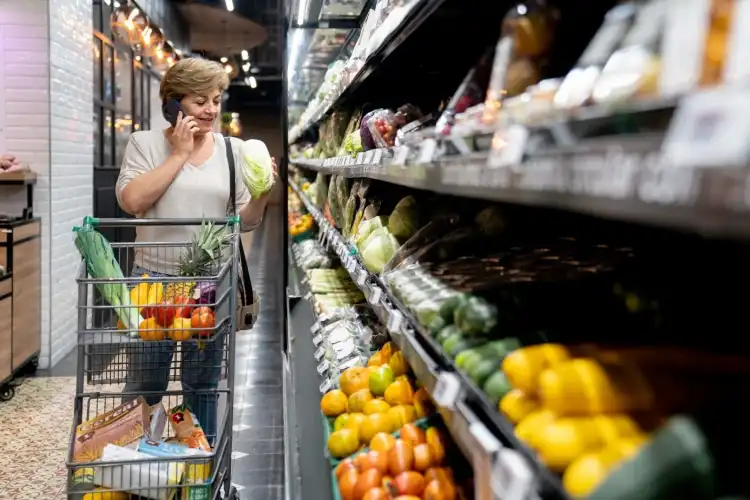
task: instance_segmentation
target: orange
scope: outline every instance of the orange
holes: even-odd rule
[[[375,367],[380,366],[386,363],[387,363],[387,359],[383,356],[381,352],[377,352],[371,356],[368,361],[367,366],[370,367]]]
[[[336,458],[344,458],[356,452],[359,446],[359,438],[357,430],[347,429],[342,429],[331,434],[327,443],[328,449],[331,455]]]
[[[392,369],[387,365],[383,365],[371,369],[369,373],[369,388],[372,393],[377,396],[382,396],[389,385],[394,382],[395,378]]]
[[[415,393],[413,399],[413,404],[415,408],[418,419],[424,417],[434,412],[432,401],[430,397],[425,388],[419,388]]]
[[[378,351],[386,362],[390,359],[393,354],[399,350],[392,341],[388,341],[381,347],[379,351]]]
[[[149,318],[142,321],[139,326],[139,337],[145,341],[163,341],[166,337],[165,331],[157,323],[155,318]]]
[[[409,367],[407,363],[404,358],[403,353],[399,351],[393,354],[389,359],[388,363],[392,371],[394,376],[397,377],[405,374],[409,371]]]
[[[385,414],[371,414],[366,417],[360,428],[360,441],[364,444],[369,444],[373,437],[377,434],[381,432],[389,433],[393,431],[392,424],[392,420]]]
[[[412,404],[414,395],[413,390],[408,382],[404,382],[403,380],[399,380],[389,385],[385,392],[385,401],[391,406]]]
[[[340,390],[332,390],[324,395],[320,404],[321,410],[324,415],[331,417],[341,415],[347,411],[347,399],[345,394]]]
[[[388,416],[391,421],[393,430],[397,430],[407,423],[413,422],[417,419],[415,407],[408,405],[399,405],[391,408],[388,412]]]
[[[348,418],[342,427],[344,428],[356,430],[359,433],[360,428],[366,417],[363,413],[348,413]]]
[[[378,413],[386,413],[390,409],[390,405],[385,401],[381,399],[374,399],[364,404],[363,414],[368,415]]]
[[[353,367],[346,370],[340,375],[339,384],[344,393],[349,396],[362,389],[368,388],[369,381],[368,383],[369,372],[368,368],[362,367]]]
[[[189,340],[192,336],[192,332],[188,329],[190,329],[192,323],[190,318],[184,318],[180,317],[174,319],[170,330],[168,330],[167,334],[171,340],[178,341],[182,341]]]
[[[349,396],[348,400],[349,408],[350,412],[364,413],[364,408],[367,403],[373,399],[372,395],[368,389],[360,389]]]

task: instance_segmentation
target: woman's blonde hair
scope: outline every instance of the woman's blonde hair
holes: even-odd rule
[[[173,65],[166,73],[162,79],[160,86],[160,97],[163,103],[170,99],[180,100],[186,96],[192,94],[204,95],[216,89],[222,92],[228,88],[229,78],[223,66],[217,62],[199,58],[186,58]]]

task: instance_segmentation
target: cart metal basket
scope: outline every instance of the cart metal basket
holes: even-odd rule
[[[164,227],[168,231],[179,226],[197,226],[208,223],[229,228],[219,255],[196,276],[181,276],[172,264],[191,250],[192,242],[110,243],[125,279],[99,279],[91,277],[83,260],[78,275],[78,361],[74,413],[68,457],[68,499],[121,498],[167,500],[237,499],[238,495],[231,483],[231,465],[235,342],[239,239],[239,222],[236,217],[209,220],[185,219],[98,219],[87,217],[83,223],[103,232],[110,228]],[[127,286],[131,305],[109,304],[99,292],[99,285]],[[184,427],[183,414],[199,425]],[[123,312],[127,307],[138,310],[138,316]],[[134,328],[135,316],[141,324]],[[205,293],[187,293],[197,289]],[[106,494],[95,495],[102,488]]]

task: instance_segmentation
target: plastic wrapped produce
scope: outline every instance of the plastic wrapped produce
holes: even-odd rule
[[[356,215],[357,199],[360,186],[360,181],[356,180],[353,184],[348,198],[344,207],[344,218],[342,230],[342,235],[346,238],[348,238]]]
[[[376,109],[364,115],[360,123],[360,127],[359,127],[362,146],[363,146],[364,151],[377,148],[375,142],[371,132],[370,125],[371,120],[380,113],[383,109]]]
[[[419,216],[417,204],[413,196],[408,196],[400,200],[389,217],[388,226],[389,231],[399,240],[406,241],[417,232],[419,223]]]
[[[384,271],[388,271],[399,268],[403,266],[415,263],[415,259],[411,257],[416,254],[419,250],[428,246],[456,227],[460,220],[459,216],[454,214],[448,214],[433,219],[420,229],[402,245],[386,266]]]
[[[363,246],[361,253],[363,263],[370,272],[378,274],[383,270],[385,266],[399,248],[399,244],[395,237],[385,228],[381,228],[376,230],[368,237]]]
[[[321,173],[318,173],[315,181],[316,189],[315,204],[320,208],[324,207],[327,201],[328,197],[328,188],[329,178],[325,175]]]
[[[384,216],[380,216],[362,221],[355,236],[355,245],[361,250],[363,245],[372,232],[387,225],[388,223],[388,217]]]

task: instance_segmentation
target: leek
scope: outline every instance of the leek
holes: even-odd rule
[[[124,276],[108,241],[97,231],[89,225],[79,228],[75,228],[76,235],[75,244],[85,263],[89,274],[92,278],[101,279],[123,280]],[[95,284],[102,296],[114,309],[117,315],[127,329],[133,331],[137,330],[140,322],[140,317],[137,307],[132,306],[127,285],[123,282],[118,283],[111,283]]]

